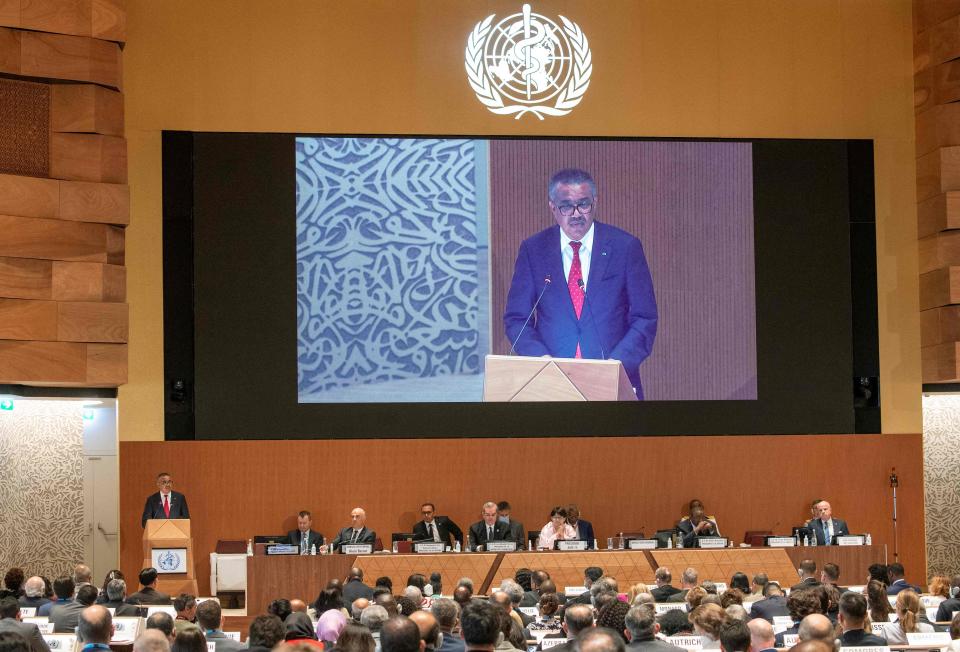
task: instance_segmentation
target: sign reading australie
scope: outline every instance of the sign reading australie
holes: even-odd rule
[[[545,16],[533,12],[530,4],[524,4],[520,13],[510,15],[495,23],[495,14],[491,14],[476,25],[469,35],[465,51],[465,67],[469,83],[478,100],[496,115],[514,115],[517,120],[528,112],[543,121],[545,115],[564,116],[580,103],[589,85],[592,69],[592,56],[587,39],[579,25],[563,16],[558,16],[562,26]]]
[[[160,574],[183,573],[187,572],[186,564],[187,552],[186,548],[154,548],[151,552],[152,564]]]

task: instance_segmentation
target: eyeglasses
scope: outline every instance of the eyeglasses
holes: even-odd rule
[[[422,511],[421,514],[424,515],[429,515],[433,514],[433,511]]]
[[[556,207],[559,213],[563,216],[572,216],[577,209],[581,215],[587,215],[591,213],[594,207],[594,201],[591,199],[585,199],[575,203],[566,203],[556,204]]]

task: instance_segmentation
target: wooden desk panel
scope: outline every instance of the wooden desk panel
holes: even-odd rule
[[[297,598],[312,603],[329,581],[334,578],[344,579],[349,571],[356,557],[352,555],[336,555],[301,556],[297,555],[251,556],[247,557],[247,578],[246,607],[248,615],[257,615],[266,612],[267,605],[275,599],[282,598],[292,599]]]
[[[513,553],[504,555],[504,559],[494,575],[492,586],[497,588],[503,579],[513,579],[517,570],[524,567],[534,570],[546,570],[557,587],[558,591],[563,591],[565,586],[582,586],[584,581],[584,571],[587,567],[594,566],[601,568],[605,574],[615,577],[621,590],[625,592],[630,585],[639,582],[653,584],[655,568],[645,551],[620,551],[559,552],[555,551]]]
[[[873,545],[871,546],[825,546],[788,548],[784,550],[793,563],[794,568],[799,567],[800,561],[804,559],[813,559],[817,564],[818,571],[822,569],[824,564],[829,563],[838,564],[840,571],[839,583],[843,586],[865,584],[867,579],[867,569],[873,563],[888,564],[886,545]]]
[[[470,577],[474,582],[474,590],[478,593],[483,592],[483,584],[500,555],[493,553],[447,553],[443,554],[414,554],[366,555],[357,557],[355,565],[364,571],[364,579],[367,584],[373,586],[376,579],[382,575],[392,578],[394,594],[400,594],[406,586],[409,576],[414,573],[421,573],[429,579],[431,572],[440,572],[445,593],[450,595],[461,577]]]
[[[766,573],[771,580],[778,581],[787,586],[794,584],[797,578],[795,566],[782,548],[748,548],[692,549],[659,549],[650,552],[656,565],[669,567],[676,584],[685,568],[692,567],[698,570],[699,581],[709,580],[728,583],[733,574],[739,571],[748,575],[752,579],[753,575],[760,572]]]

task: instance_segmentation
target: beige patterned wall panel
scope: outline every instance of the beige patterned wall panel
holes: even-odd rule
[[[924,475],[927,564],[928,575],[941,574],[951,575],[960,572],[960,522],[956,519],[960,511],[960,395],[941,394],[925,396],[923,400],[924,442]]]
[[[82,561],[84,552],[83,524],[83,423],[79,403],[48,401],[25,401],[16,401],[13,411],[0,411],[0,552],[0,570],[20,565],[28,575],[39,574],[52,578],[72,570],[74,564]]]

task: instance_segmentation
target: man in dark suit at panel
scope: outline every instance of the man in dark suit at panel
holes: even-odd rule
[[[463,543],[463,532],[456,523],[446,516],[436,515],[436,509],[434,503],[426,502],[421,507],[421,514],[423,518],[413,526],[414,541],[430,541],[441,542],[451,547],[455,546],[453,541]]]
[[[843,631],[840,640],[840,647],[879,646],[888,646],[886,639],[877,636],[864,630],[864,626],[867,615],[867,605],[866,598],[861,594],[849,591],[840,597],[839,615],[838,619]]]
[[[593,528],[592,523],[580,518],[580,510],[576,504],[572,504],[567,507],[567,521],[577,532],[577,539],[588,541],[588,549],[593,549],[596,537]]]
[[[335,552],[339,552],[343,545],[352,544],[369,544],[374,545],[376,541],[376,532],[365,527],[366,515],[364,508],[356,507],[351,512],[351,526],[342,529],[331,543],[329,544]]]
[[[363,580],[364,575],[363,570],[357,567],[352,567],[342,590],[342,600],[345,605],[352,605],[354,601],[360,598],[373,599],[374,595],[373,589],[365,584]]]
[[[127,602],[136,605],[172,605],[172,600],[170,596],[156,590],[156,586],[158,575],[157,569],[150,567],[141,570],[138,577],[139,581],[143,588],[139,591],[127,597]]]
[[[528,546],[525,537],[526,532],[522,523],[518,521],[511,519],[511,504],[507,501],[501,501],[497,504],[498,520],[508,526],[508,533],[506,540],[516,541],[517,545],[517,550],[523,550]]]
[[[20,622],[20,607],[15,596],[9,595],[0,599],[0,632],[13,632],[23,637],[30,646],[32,652],[50,652],[36,624]]]
[[[631,607],[624,618],[625,630],[624,632],[629,642],[626,647],[628,652],[682,652],[681,648],[656,638],[660,628],[656,620],[656,614],[652,605],[644,604]]]
[[[812,519],[806,523],[806,527],[811,528],[816,538],[817,545],[828,545],[832,544],[834,536],[843,536],[849,534],[849,530],[845,521],[838,519],[832,517],[832,508],[829,502],[822,500],[817,505],[818,514],[817,518]]]
[[[297,522],[297,529],[289,531],[287,537],[290,544],[298,547],[301,555],[310,554],[312,545],[319,549],[324,543],[324,538],[321,533],[312,530],[312,517],[311,512],[304,510],[298,513]]]
[[[657,309],[652,280],[640,240],[619,228],[596,221],[598,200],[595,181],[588,172],[578,169],[564,169],[555,173],[548,183],[548,206],[556,224],[524,240],[520,246],[503,316],[506,337],[519,355],[538,357],[610,359],[621,361],[638,399],[643,399],[639,366],[651,353],[657,329]]]
[[[764,599],[754,602],[750,612],[752,618],[761,618],[766,620],[772,624],[775,616],[789,616],[790,614],[787,605],[787,598],[785,597],[781,588],[776,582],[769,582],[764,589]]]
[[[485,548],[485,544],[489,541],[496,541],[508,540],[509,528],[506,524],[498,520],[497,504],[489,501],[482,505],[481,520],[471,525],[468,530],[468,548],[472,551],[477,551]]]
[[[171,475],[166,472],[161,472],[157,477],[158,492],[153,494],[147,498],[142,515],[141,524],[143,528],[148,519],[189,519],[190,515],[186,499],[183,494],[173,491],[173,481]]]

